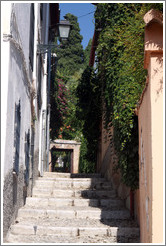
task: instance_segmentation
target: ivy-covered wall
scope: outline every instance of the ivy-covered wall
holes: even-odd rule
[[[118,169],[121,174],[121,179],[122,183],[134,190],[139,187],[139,176],[138,153],[138,121],[135,115],[135,108],[145,85],[147,74],[147,72],[144,68],[144,25],[143,16],[149,9],[154,8],[162,10],[162,3],[108,3],[102,3],[97,5],[97,9],[95,14],[96,24],[96,29],[101,30],[98,42],[97,54],[98,68],[98,78],[102,85],[102,108],[104,125],[110,135],[110,145],[115,147],[115,153],[118,158],[118,162],[115,163],[114,170]],[[113,127],[113,132],[111,131],[111,127]]]

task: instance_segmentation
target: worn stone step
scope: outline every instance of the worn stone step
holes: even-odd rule
[[[102,182],[107,183],[109,182],[103,178],[99,177],[101,178],[78,178],[58,177],[51,176],[47,177],[38,177],[38,180],[35,180],[37,181],[39,180],[45,182],[53,182],[55,181],[62,182],[60,181],[65,182],[85,182],[98,183]]]
[[[123,201],[117,198],[115,190],[112,189],[112,185],[98,174],[90,175],[80,174],[72,175],[69,173],[52,173],[46,172],[43,177],[41,177],[37,180],[33,189],[33,196],[26,199],[26,204],[18,212],[18,216],[14,225],[12,225],[5,242],[18,244],[19,243],[46,243],[115,243],[139,243],[139,229],[137,225],[130,217],[130,212],[124,208],[124,204]]]
[[[82,173],[77,173],[75,174],[71,174],[71,178],[101,178],[101,174],[97,173],[88,173],[90,174]]]
[[[52,239],[55,239],[54,244],[55,242],[66,243],[73,243],[77,242],[84,243],[88,242],[89,243],[93,243],[102,242],[100,243],[117,242],[126,243],[128,242],[139,243],[139,228],[137,227],[131,228],[133,227],[121,227],[95,226],[81,226],[77,225],[73,227],[66,223],[65,226],[57,226],[47,225],[43,224],[41,225],[35,222],[30,224],[21,222],[16,224],[11,227],[10,234],[5,243],[15,242],[28,243],[28,242],[35,243],[44,243],[49,242],[49,243],[53,242]],[[88,238],[88,241],[84,240]]]
[[[8,239],[4,242],[8,244],[10,243],[17,244],[38,244],[51,244],[49,243],[55,244],[55,242],[61,244],[70,244],[74,243],[79,244],[108,244],[108,245],[112,244],[121,243],[132,243],[132,244],[136,243],[140,243],[139,237],[132,237],[130,238],[118,236],[117,237],[101,236],[97,235],[93,236],[92,235],[80,236],[75,237],[71,236],[70,237],[65,235],[34,235],[28,236],[30,235],[14,235],[11,233]]]
[[[32,208],[28,208],[25,206],[18,211],[18,217],[22,217],[24,218],[28,217],[45,218],[47,217],[52,218],[63,218],[84,219],[88,218],[93,219],[118,219],[120,218],[121,220],[130,218],[130,214],[128,210],[127,209],[119,210],[107,210],[94,207],[86,207],[88,208],[80,207],[67,207],[69,208],[60,207],[53,209]]]
[[[41,180],[50,181],[48,180],[53,181],[96,181],[100,180],[98,181],[102,181],[109,182],[104,178],[100,177],[98,178],[94,177],[90,178],[89,177],[83,178],[75,178],[65,177],[61,177],[53,175],[50,175],[47,177],[42,176],[44,177],[38,177],[38,180]]]
[[[36,197],[58,197],[56,198],[65,197],[67,198],[72,197],[77,197],[90,198],[88,199],[95,198],[111,198],[116,197],[116,193],[115,190],[87,190],[89,189],[85,190],[65,189],[51,189],[48,187],[44,188],[40,187],[38,188],[34,187],[33,192],[33,196]]]
[[[26,206],[39,207],[42,205],[42,207],[51,207],[56,208],[54,207],[71,206],[81,206],[85,207],[89,206],[96,207],[100,207],[115,208],[122,208],[120,207],[124,206],[124,202],[122,200],[118,199],[91,199],[73,198],[45,198],[31,197],[27,197],[26,200]]]
[[[44,172],[43,175],[43,177],[58,177],[73,178],[100,178],[101,176],[101,174],[97,173],[88,173],[90,174],[83,173],[79,173],[73,174],[69,173],[55,172]]]
[[[130,218],[128,219],[123,220],[117,219],[110,219],[112,220],[106,219],[100,219],[100,220],[92,218],[86,218],[86,220],[81,220],[78,218],[72,219],[74,218],[67,218],[41,217],[38,218],[34,217],[17,217],[16,221],[15,219],[15,224],[19,224],[34,225],[39,225],[47,227],[47,226],[56,227],[64,227],[68,226],[73,227],[94,227],[92,228],[99,227],[107,227],[107,228],[111,227],[115,227],[122,228],[122,227],[129,228],[138,228],[138,227],[137,223]]]
[[[13,234],[28,235],[57,235],[66,236],[64,235],[77,237],[78,236],[89,236],[87,235],[96,236],[107,236],[112,237],[121,236],[125,237],[127,235],[130,237],[135,236],[139,236],[139,229],[137,228],[132,228],[108,227],[78,227],[62,226],[64,227],[56,226],[58,227],[50,226],[43,226],[36,224],[32,225],[20,224],[15,224],[15,225],[11,227],[11,233]]]
[[[58,177],[69,178],[71,177],[71,173],[67,173],[53,172],[44,172],[43,175],[44,178],[54,177],[54,178]]]
[[[64,236],[58,235],[30,235],[32,236],[26,235],[15,235],[11,234],[9,238],[4,242],[8,244],[10,243],[17,244],[43,244],[55,244],[56,241],[56,244],[70,244],[72,245],[73,243],[78,244],[88,244],[86,245],[93,244],[106,244],[111,245],[109,244],[124,243],[131,243],[133,244],[140,243],[139,237],[131,237],[131,238],[116,236],[118,237],[98,236],[84,236],[71,237],[63,235]]]
[[[66,227],[56,227],[50,226],[44,227],[46,226],[37,225],[36,223],[33,225],[29,225],[15,224],[15,225],[11,227],[11,233],[15,234],[28,235],[44,235],[42,234],[51,235],[59,235],[64,236],[62,235],[73,236],[78,236],[78,228]]]
[[[63,188],[70,189],[68,188],[79,189],[103,189],[108,190],[112,189],[112,186],[110,182],[107,182],[102,179],[84,179],[86,180],[80,179],[82,180],[76,179],[67,179],[59,178],[61,179],[50,180],[46,180],[40,179],[36,180],[35,185],[35,187],[41,188],[40,187],[59,188]]]

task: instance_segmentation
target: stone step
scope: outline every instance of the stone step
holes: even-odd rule
[[[83,173],[77,173],[75,174],[71,174],[71,178],[101,178],[101,174],[97,173],[91,173],[87,174]]]
[[[53,172],[44,172],[43,175],[44,178],[48,178],[51,177],[56,178],[57,177],[66,178],[70,178],[71,177],[71,173],[67,173]]]
[[[82,220],[77,219],[73,220],[59,219],[51,219],[47,218],[44,220],[41,219],[39,220],[27,218],[26,221],[16,221],[16,224],[11,227],[10,234],[7,243],[14,242],[24,242],[29,243],[27,242],[35,243],[39,242],[43,243],[47,242],[52,243],[51,239],[55,240],[54,242],[66,243],[83,242],[93,243],[100,242],[102,243],[107,242],[131,242],[135,243],[139,242],[139,228],[135,225],[128,223],[132,221],[124,221],[120,223],[122,224],[117,224],[117,222],[111,220],[111,222],[103,224],[97,220]],[[88,238],[88,241],[84,240]],[[114,224],[117,226],[112,226]]]
[[[128,219],[123,220],[119,219],[110,219],[112,220],[106,219],[100,219],[100,220],[92,218],[88,218],[85,220],[81,220],[78,218],[72,219],[74,218],[67,218],[41,217],[38,218],[34,217],[25,217],[27,218],[21,217],[17,217],[16,221],[15,219],[15,224],[20,224],[33,225],[42,225],[46,227],[49,226],[62,227],[64,226],[65,227],[70,225],[70,227],[103,227],[117,227],[121,228],[123,227],[138,228],[138,227],[137,223],[130,218]]]
[[[82,173],[73,174],[69,173],[53,172],[44,172],[43,175],[43,177],[47,178],[48,177],[52,177],[56,178],[57,177],[72,178],[100,178],[101,176],[101,174],[95,173],[86,174]]]
[[[35,181],[35,187],[39,187],[37,188],[44,187],[62,188],[69,189],[71,188],[76,189],[103,189],[108,190],[112,189],[112,186],[110,182],[107,182],[102,179],[80,179],[71,179],[65,178],[67,179],[62,178],[53,180],[47,179],[43,179],[41,178]]]
[[[65,198],[73,197],[77,197],[75,198],[81,197],[90,199],[93,198],[112,198],[116,197],[116,192],[113,190],[87,190],[89,189],[85,190],[63,189],[50,189],[49,187],[47,188],[38,188],[34,187],[33,190],[33,196],[36,197],[54,197],[58,198],[67,197]]]
[[[98,181],[109,182],[103,178],[99,177],[101,178],[71,178],[65,177],[67,178],[63,177],[58,177],[50,176],[48,177],[38,177],[38,180],[51,181],[72,181],[70,182],[77,181],[93,181],[91,182],[96,181]]]
[[[139,243],[139,229],[136,223],[131,219],[129,210],[125,209],[123,201],[116,196],[116,192],[112,189],[112,185],[98,174],[91,174],[87,175],[83,174],[57,173],[51,173],[47,172],[37,180],[33,189],[33,197],[26,197],[26,203],[23,207],[19,209],[17,218],[14,225],[11,226],[8,236],[5,240],[5,243],[22,243],[36,244],[59,243],[106,243],[110,244],[117,243]]]
[[[124,206],[124,202],[122,200],[118,199],[91,199],[73,198],[49,198],[27,197],[26,200],[26,206],[39,207],[41,206],[45,208],[46,207],[51,207],[53,208],[65,206],[81,206],[85,207],[89,206],[96,207],[105,207],[113,209],[114,208],[120,208]]]
[[[25,205],[23,208],[19,209],[18,213],[18,217],[27,218],[27,217],[46,218],[46,217],[53,218],[60,218],[87,219],[85,218],[94,219],[120,219],[122,220],[131,218],[130,217],[130,213],[127,209],[119,210],[114,210],[102,209],[94,207],[88,207],[86,208],[73,206],[75,207],[67,207],[69,208],[64,207],[60,207],[53,209],[32,208],[27,208]]]
[[[38,244],[36,245],[43,244],[55,244],[56,241],[56,244],[70,244],[72,245],[73,243],[78,244],[104,244],[109,244],[107,245],[118,243],[132,243],[132,244],[136,243],[140,243],[139,236],[126,237],[119,236],[115,237],[105,236],[101,236],[97,235],[93,236],[93,235],[80,236],[74,237],[76,236],[56,235],[15,235],[11,233],[8,239],[3,243],[9,244],[11,243],[16,245],[19,244]]]
[[[11,227],[11,233],[13,234],[26,235],[52,235],[71,236],[75,237],[80,236],[89,236],[87,235],[95,236],[107,236],[112,237],[121,236],[125,237],[127,235],[130,237],[135,236],[139,236],[139,229],[137,228],[129,228],[121,227],[123,228],[115,227],[78,227],[62,226],[64,227],[56,226],[58,227],[50,226],[43,226],[36,224],[32,225],[20,224],[15,224],[15,225]]]

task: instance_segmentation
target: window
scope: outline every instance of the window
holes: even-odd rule
[[[42,71],[42,58],[40,54],[38,61],[38,83],[37,94],[37,98],[38,108],[40,111],[42,102],[41,91],[41,85]]]
[[[24,178],[26,186],[28,186],[29,182],[29,172],[30,156],[30,130],[27,131],[29,132],[25,133],[25,165]]]
[[[15,105],[15,114],[14,131],[14,159],[13,170],[18,176],[19,170],[19,159],[20,143],[20,136],[21,120],[21,115],[20,100],[19,103]]]
[[[43,3],[40,3],[40,18],[42,22],[43,20]]]
[[[20,100],[18,104],[15,104],[15,111],[14,128],[14,155],[13,172],[13,204],[14,206],[17,202],[17,195],[18,183],[19,165],[20,147],[20,138],[21,120],[21,113]]]

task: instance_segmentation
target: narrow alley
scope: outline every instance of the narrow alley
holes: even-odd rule
[[[164,147],[165,105],[163,75],[163,25],[163,11],[166,1],[138,3],[134,1],[118,2],[53,2],[25,2],[1,1],[1,18],[3,39],[1,49],[1,155],[1,175],[2,195],[1,226],[2,230],[1,244],[69,244],[117,244],[164,243],[165,227],[164,223],[165,195],[165,152]]]

